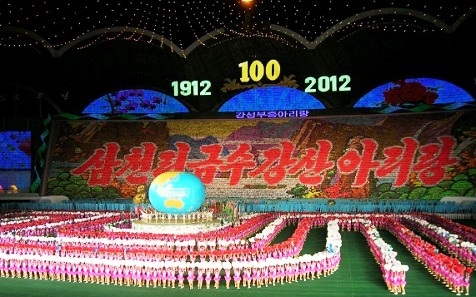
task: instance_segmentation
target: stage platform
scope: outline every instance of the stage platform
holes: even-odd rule
[[[69,201],[68,197],[63,195],[59,195],[41,196],[37,193],[21,193],[23,192],[15,193],[6,192],[4,193],[0,193],[0,203],[5,202],[28,202],[51,203],[59,203],[65,201]]]
[[[150,222],[146,222],[140,219],[132,221],[132,227],[130,232],[145,232],[165,234],[196,234],[202,232],[207,232],[212,229],[216,230],[221,227],[225,227],[225,225],[221,219],[215,218],[207,221],[197,222],[189,222],[191,221],[183,222],[178,219],[176,223],[174,220],[169,221],[167,220],[162,221],[160,220],[153,220]]]

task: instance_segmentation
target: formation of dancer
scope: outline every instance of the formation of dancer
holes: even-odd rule
[[[175,235],[143,234],[104,231],[104,225],[124,217],[116,212],[105,216],[92,212],[78,217],[71,213],[65,212],[52,221],[48,221],[48,214],[38,213],[35,219],[7,217],[0,219],[0,276],[7,278],[20,278],[87,283],[122,286],[203,289],[233,288],[238,289],[260,288],[316,279],[330,275],[338,269],[340,262],[340,250],[342,243],[339,230],[360,231],[367,237],[372,251],[382,270],[382,275],[390,291],[395,294],[406,294],[406,273],[409,267],[397,261],[391,247],[381,240],[376,229],[383,228],[393,233],[432,274],[457,294],[469,294],[471,267],[466,267],[456,259],[434,251],[436,247],[418,237],[394,217],[377,214],[370,216],[363,214],[317,214],[283,213],[255,215],[244,221],[236,228],[228,227],[215,233],[193,235],[179,234]],[[323,227],[327,224],[327,233],[325,250],[312,254],[300,254],[308,233],[313,228]],[[271,244],[272,240],[286,225],[296,225],[294,233],[286,240],[277,244]],[[68,237],[67,233],[75,233],[80,230],[89,235],[78,237]],[[73,231],[68,231],[68,226],[73,226]]]
[[[224,285],[228,290],[232,285],[238,289],[255,287],[259,288],[279,284],[290,283],[328,276],[337,270],[341,254],[324,251],[313,255],[308,255],[304,257],[271,259],[267,261],[247,260],[228,261],[184,262],[166,261],[143,263],[133,263],[132,261],[114,260],[103,262],[96,259],[60,257],[52,255],[20,255],[0,254],[0,276],[6,278],[17,278],[88,283],[123,286],[185,288],[187,283],[190,289],[199,288],[216,289]]]

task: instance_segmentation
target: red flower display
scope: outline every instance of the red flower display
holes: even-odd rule
[[[419,82],[407,82],[404,80],[399,80],[394,82],[395,86],[385,91],[384,90],[384,94],[385,102],[391,105],[400,105],[406,103],[413,103],[411,104],[424,103],[429,105],[433,104],[438,97],[438,94],[435,90],[429,89],[423,85]]]

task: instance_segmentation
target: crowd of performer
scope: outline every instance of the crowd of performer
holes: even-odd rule
[[[395,217],[383,215],[352,214],[322,214],[280,213],[251,216],[240,224],[207,234],[193,235],[178,234],[172,237],[168,235],[105,232],[100,228],[114,220],[126,219],[123,214],[116,213],[102,217],[94,213],[75,216],[66,212],[52,221],[47,215],[39,215],[30,221],[5,217],[1,224],[0,249],[0,277],[21,278],[88,283],[123,286],[205,289],[225,287],[243,288],[264,287],[325,277],[335,272],[339,268],[341,240],[339,230],[358,231],[364,234],[377,262],[380,266],[383,278],[389,290],[395,294],[405,294],[407,266],[396,259],[396,252],[380,238],[376,228],[386,229],[405,245],[418,261],[422,262],[435,277],[458,295],[463,294],[469,295],[471,269],[456,259],[437,252],[435,246],[423,240],[407,228]],[[323,227],[327,224],[327,234],[325,250],[312,254],[300,254],[308,233],[313,228]],[[294,234],[283,242],[271,245],[271,240],[287,225],[296,225]],[[71,238],[67,235],[82,233],[82,237]],[[55,237],[44,236],[51,232]]]
[[[213,210],[208,210],[199,211],[183,214],[177,214],[165,213],[159,212],[155,210],[139,210],[139,216],[142,221],[146,223],[189,223],[208,222],[213,220]]]
[[[232,283],[237,290],[241,287],[251,288],[253,286],[259,287],[294,282],[317,278],[331,274],[337,269],[340,261],[340,237],[335,235],[329,235],[329,239],[334,241],[327,246],[332,246],[332,251],[327,250],[311,255],[298,256],[302,245],[295,242],[296,251],[292,254],[275,253],[276,258],[268,257],[263,250],[257,251],[249,248],[249,253],[245,253],[236,251],[232,261],[225,261],[213,258],[190,258],[190,262],[184,258],[176,257],[155,258],[160,261],[144,261],[129,259],[111,259],[107,261],[82,255],[84,257],[71,257],[60,253],[59,251],[45,250],[42,245],[37,252],[29,248],[27,253],[22,253],[21,246],[15,246],[16,250],[6,250],[8,244],[0,245],[0,271],[2,277],[15,277],[63,281],[96,283],[133,286],[184,288],[186,283],[191,288],[219,288],[222,278],[227,289]],[[312,226],[308,224],[302,224],[296,228],[301,229],[305,232]],[[220,259],[224,255],[223,250]]]
[[[314,257],[272,259],[268,261],[235,261],[232,266],[232,262],[226,261],[184,262],[180,261],[166,261],[143,263],[134,263],[130,261],[112,260],[105,262],[94,259],[69,258],[54,256],[32,255],[13,255],[3,254],[0,260],[0,269],[1,277],[12,278],[21,278],[90,283],[125,286],[183,288],[187,285],[190,289],[197,288],[217,288],[224,284],[227,289],[232,285],[238,289],[242,287],[246,288],[268,286],[325,277],[337,270],[340,259],[338,254],[324,252]]]

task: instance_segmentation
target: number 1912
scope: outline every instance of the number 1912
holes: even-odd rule
[[[176,96],[210,96],[211,94],[210,87],[211,89],[211,82],[208,80],[197,81],[197,80],[192,81],[188,81],[184,80],[184,81],[172,81],[173,95]]]

